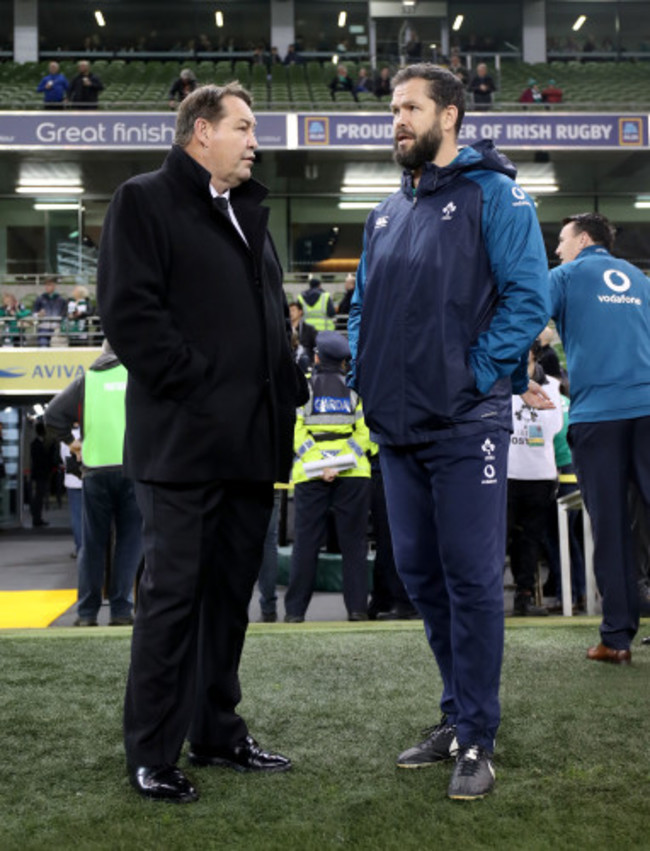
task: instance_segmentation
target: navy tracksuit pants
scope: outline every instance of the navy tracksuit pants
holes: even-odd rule
[[[571,424],[569,438],[581,492],[591,520],[594,540],[594,572],[602,600],[603,619],[600,628],[602,643],[614,649],[628,649],[639,627],[640,610],[637,566],[631,516],[628,505],[628,489],[630,481],[637,485],[640,497],[646,506],[650,506],[650,416],[633,419]]]
[[[411,599],[423,617],[427,637],[444,681],[440,708],[456,726],[460,745],[478,744],[492,752],[500,718],[499,691],[504,632],[503,570],[505,561],[508,431],[495,429],[468,436],[446,438],[422,445],[401,447],[381,446],[380,457],[397,568]]]

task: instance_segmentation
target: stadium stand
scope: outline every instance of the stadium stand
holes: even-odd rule
[[[360,106],[349,96],[340,95],[333,102],[328,86],[336,71],[333,62],[310,61],[304,64],[272,65],[269,73],[264,65],[251,65],[246,59],[185,61],[98,59],[93,62],[93,70],[106,86],[100,97],[99,109],[159,110],[167,108],[169,86],[183,68],[191,68],[200,84],[213,82],[219,84],[235,78],[252,90],[257,110],[317,110],[386,109],[371,93],[360,93]],[[579,111],[595,109],[650,109],[650,58],[649,61],[554,61],[533,65],[514,60],[502,61],[497,77],[498,86],[493,109],[504,110],[521,109],[518,98],[527,79],[533,77],[543,86],[552,78],[564,92],[563,102],[552,107],[558,109],[568,108]],[[0,63],[0,110],[29,110],[42,108],[42,96],[36,92],[36,86],[44,71],[44,63],[28,62],[20,64],[9,60]],[[61,71],[70,79],[76,74],[76,62],[61,61]],[[350,76],[355,80],[362,63],[345,60]]]

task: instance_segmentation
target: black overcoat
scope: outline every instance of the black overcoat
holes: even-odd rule
[[[97,290],[100,315],[106,335],[128,371],[125,470],[140,481],[182,483],[227,480],[285,481],[290,472],[295,411],[304,394],[292,359],[287,328],[287,308],[282,286],[282,271],[267,228],[268,209],[260,206],[267,190],[252,179],[231,191],[231,202],[248,244],[242,239],[227,214],[214,208],[209,189],[210,173],[182,149],[174,145],[160,170],[130,179],[117,189],[105,218],[100,245]]]

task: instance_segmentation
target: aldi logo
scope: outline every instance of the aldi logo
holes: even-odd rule
[[[305,143],[308,145],[329,145],[329,117],[305,117]]]
[[[630,146],[641,146],[643,143],[643,131],[642,118],[623,117],[625,118],[619,118],[619,140],[621,145]]]

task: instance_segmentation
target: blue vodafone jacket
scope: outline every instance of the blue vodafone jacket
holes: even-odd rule
[[[650,416],[650,280],[634,265],[612,256],[603,246],[592,245],[585,248],[576,259],[553,269],[550,275],[551,310],[565,349],[571,392],[570,423],[610,421]]]
[[[529,346],[548,320],[548,269],[545,249],[532,200],[514,181],[515,167],[487,140],[463,149],[451,164],[443,168],[427,163],[415,193],[410,172],[404,172],[401,190],[377,206],[368,217],[348,326],[353,361],[350,382],[360,393],[373,439],[381,444],[408,445],[454,435],[475,433],[491,426],[512,429],[511,395],[527,389],[525,362]]]

